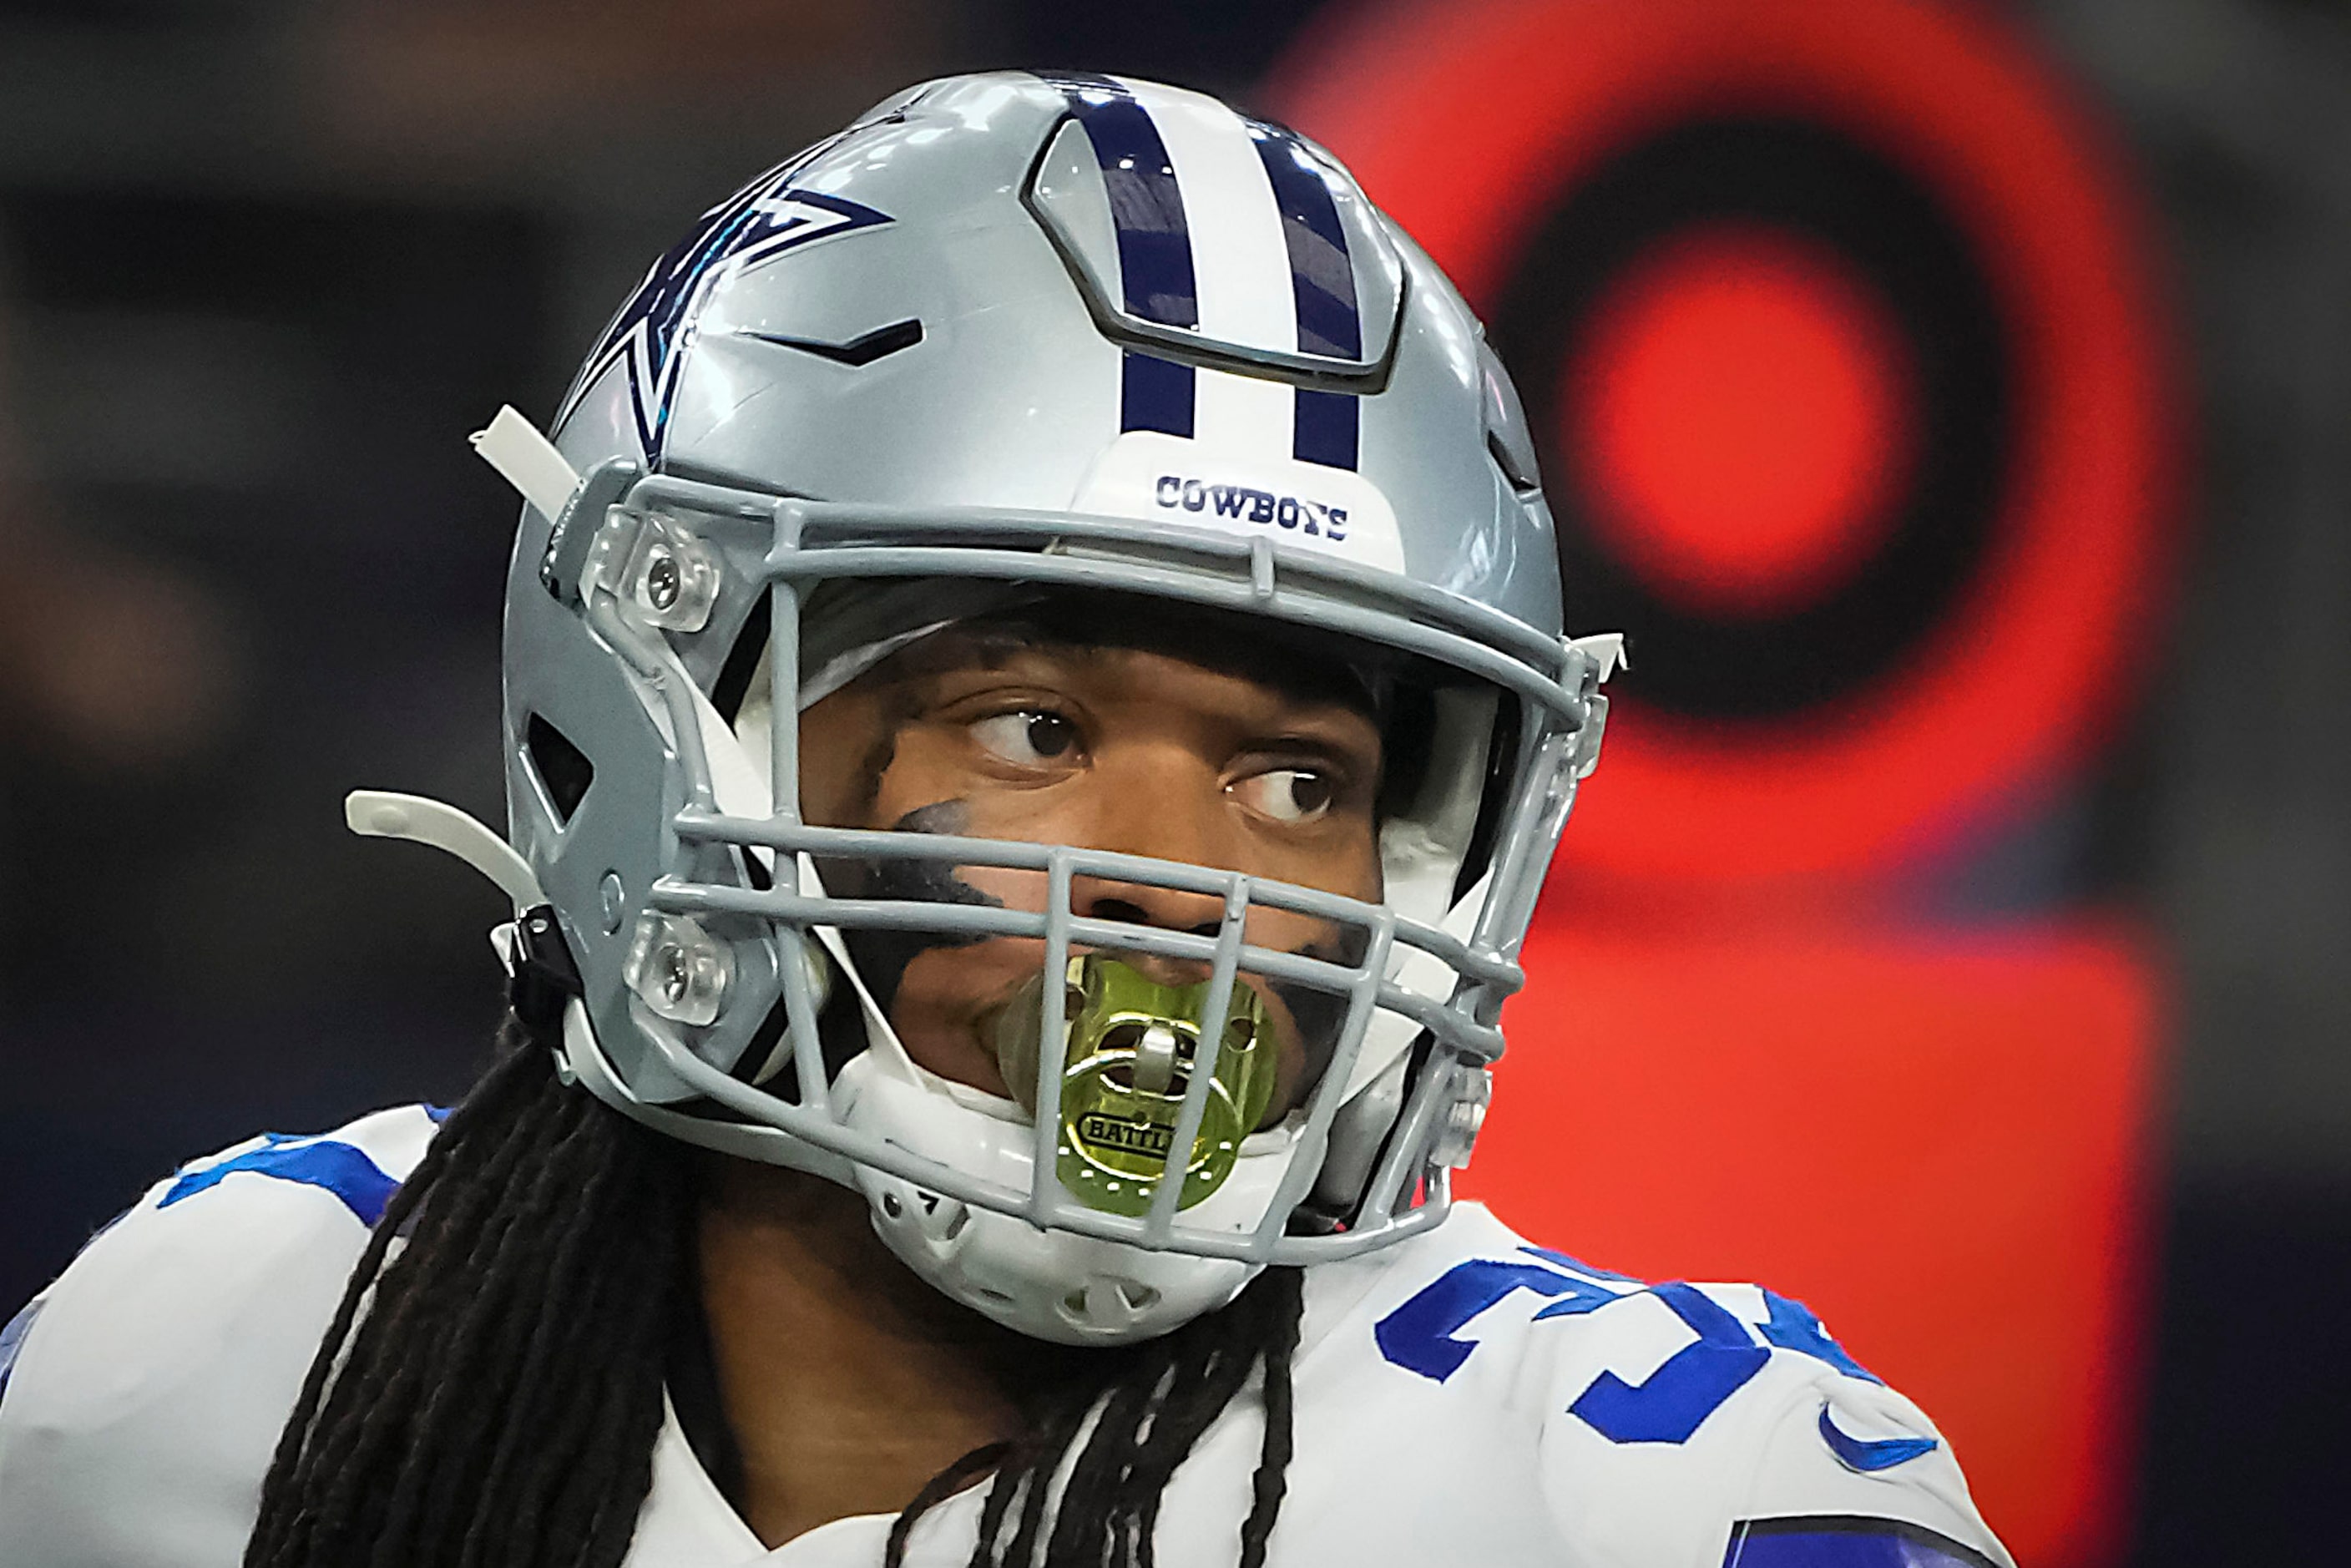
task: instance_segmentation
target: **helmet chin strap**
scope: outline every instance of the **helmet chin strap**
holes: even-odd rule
[[[528,865],[506,840],[458,807],[428,798],[391,791],[361,789],[350,792],[345,799],[346,827],[361,836],[409,841],[444,851],[481,873],[507,895],[517,918],[499,924],[488,933],[490,944],[510,980],[517,977],[528,956],[518,921],[549,903]]]
[[[486,428],[467,437],[475,451],[513,486],[526,501],[551,521],[560,517],[566,505],[580,485],[580,476],[544,434],[511,405],[502,405]]]
[[[460,808],[428,798],[390,791],[360,789],[346,795],[345,816],[349,830],[359,835],[415,841],[447,852],[476,870],[505,892],[518,914],[547,902],[529,866],[507,841]]]

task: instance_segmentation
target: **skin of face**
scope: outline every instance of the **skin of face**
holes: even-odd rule
[[[946,631],[815,705],[802,716],[803,803],[809,821],[822,825],[912,829],[1111,851],[1253,874],[1373,902],[1382,895],[1375,807],[1383,762],[1379,728],[1361,707],[1148,650],[1077,646]],[[1043,962],[1040,940],[923,941],[888,961],[895,974],[870,975],[911,1058],[933,1073],[998,1094],[1007,1092],[990,1041],[995,1017]],[[1223,918],[1218,896],[1081,875],[1072,882],[1073,913],[1212,936]],[[927,895],[1038,911],[1046,898],[1043,873],[981,867],[932,868]],[[1248,941],[1269,949],[1343,957],[1329,922],[1261,907],[1249,915]],[[1292,1106],[1303,1087],[1311,1044],[1279,992],[1245,976],[1270,1006],[1281,1046],[1273,1114]],[[1126,955],[1128,961],[1168,982],[1204,978],[1205,967]]]
[[[802,715],[803,806],[810,821],[1074,843],[1272,877],[1368,900],[1381,896],[1374,803],[1383,761],[1377,727],[1359,710],[1170,655],[948,632],[926,640]],[[769,1548],[845,1515],[893,1512],[957,1455],[1023,1430],[1040,1397],[1104,1382],[1129,1352],[1032,1342],[929,1290],[882,1246],[862,1195],[793,1169],[715,1155],[705,1160],[699,1232],[702,1298],[723,1404],[744,1463],[743,1516]],[[939,1075],[1001,1094],[1001,1075],[982,1032],[1008,998],[1040,969],[1040,942],[906,944],[883,976],[859,960],[867,983],[887,982],[893,1021],[915,1061]],[[1077,912],[1182,929],[1215,929],[1220,900],[1092,878],[1072,885]],[[1041,908],[1043,878],[966,867],[931,869],[926,895]],[[1306,952],[1332,943],[1320,922],[1255,911],[1249,939],[1270,948]],[[1297,1097],[1305,1051],[1287,1037],[1276,1111]],[[827,869],[836,892],[857,868]]]

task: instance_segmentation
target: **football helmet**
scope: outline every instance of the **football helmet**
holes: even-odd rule
[[[1579,781],[1595,762],[1616,641],[1562,637],[1558,557],[1519,402],[1462,298],[1326,152],[1205,96],[1136,80],[1004,72],[943,79],[897,96],[712,208],[627,300],[588,359],[545,441],[509,413],[480,442],[528,498],[512,560],[505,622],[505,747],[517,902],[540,894],[580,981],[562,1031],[566,1071],[619,1111],[692,1143],[819,1173],[862,1192],[884,1242],[939,1290],[1030,1335],[1104,1343],[1159,1333],[1229,1300],[1259,1268],[1350,1257],[1438,1222],[1482,1118],[1518,948]],[[1118,593],[1171,619],[1220,613],[1314,640],[1421,694],[1413,779],[1380,824],[1381,902],[1085,846],[813,824],[799,810],[800,711],[902,647],[1033,594]],[[934,1076],[910,1058],[861,973],[859,944],[876,931],[1040,944],[1043,967],[998,1031],[1011,1099]],[[1261,1126],[1265,988],[1328,998],[1318,1077],[1293,1111]],[[1044,890],[1037,909],[859,891],[839,867],[1018,870]],[[1070,894],[1086,877],[1211,896],[1224,911],[1213,932],[1084,915]],[[1307,915],[1345,935],[1335,956],[1270,950],[1249,940],[1252,911]]]

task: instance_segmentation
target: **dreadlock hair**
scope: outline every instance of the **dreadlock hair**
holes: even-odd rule
[[[926,1510],[993,1468],[969,1568],[1029,1568],[1044,1540],[1043,1568],[1154,1568],[1154,1534],[1164,1489],[1199,1439],[1261,1368],[1265,1428],[1249,1514],[1239,1531],[1241,1568],[1261,1568],[1284,1494],[1293,1437],[1291,1364],[1300,1338],[1303,1274],[1294,1268],[1262,1272],[1231,1304],[1144,1345],[1105,1387],[1060,1403],[1019,1438],[974,1450],[935,1476],[895,1521],[889,1536],[883,1568],[900,1568],[914,1523]],[[1066,1466],[1066,1479],[1056,1500],[1052,1486]]]
[[[700,1310],[689,1288],[695,1195],[692,1152],[560,1081],[554,1069],[555,1009],[528,1008],[505,1020],[496,1061],[444,1124],[379,1220],[312,1363],[266,1474],[246,1568],[618,1568],[651,1483],[651,1452],[664,1419],[665,1351],[677,1312]],[[937,1503],[993,1470],[972,1568],[1028,1568],[1043,1541],[1047,1568],[1150,1568],[1160,1494],[1195,1444],[1261,1367],[1266,1432],[1238,1554],[1243,1568],[1260,1568],[1282,1497],[1291,1440],[1290,1372],[1302,1310],[1299,1270],[1269,1270],[1228,1306],[1112,1361],[1106,1381],[1047,1396],[1027,1432],[966,1455],[926,1484],[893,1525],[886,1563],[899,1568],[914,1523]]]
[[[651,1450],[664,1417],[664,1354],[680,1249],[691,1235],[686,1151],[558,1081],[548,1040],[510,1015],[500,1033],[500,1058],[449,1117],[379,1221],[308,1372],[264,1482],[260,1512],[244,1559],[246,1568],[614,1568],[625,1555],[651,1477]]]

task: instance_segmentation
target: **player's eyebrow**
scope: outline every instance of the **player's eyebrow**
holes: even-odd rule
[[[978,670],[999,671],[1025,655],[1048,660],[1072,670],[1097,671],[1117,658],[1140,653],[1171,658],[1247,684],[1274,695],[1280,706],[1303,721],[1321,712],[1343,712],[1376,720],[1366,703],[1338,682],[1311,678],[1294,667],[1277,667],[1270,660],[1215,656],[1211,650],[1147,636],[1111,641],[1087,641],[1076,635],[1013,620],[950,628],[893,657],[869,677],[902,685]]]
[[[1295,738],[1355,758],[1363,749],[1350,737],[1335,733],[1276,736],[1274,731],[1321,731],[1340,716],[1370,722],[1376,747],[1362,761],[1382,780],[1390,775],[1386,726],[1395,716],[1374,693],[1376,679],[1360,671],[1318,659],[1310,649],[1235,644],[1214,637],[1215,624],[1186,621],[1174,629],[1144,627],[1088,616],[1054,617],[1049,605],[1042,613],[1009,613],[954,623],[891,654],[860,677],[858,683],[887,694],[883,731],[860,763],[854,798],[861,817],[869,815],[895,752],[899,732],[919,714],[926,698],[925,685],[978,672],[1001,672],[1023,657],[1045,662],[1038,675],[1050,682],[1057,674],[1099,676],[1113,659],[1140,653],[1169,658],[1245,683],[1273,700],[1254,721],[1269,728],[1260,745]]]

